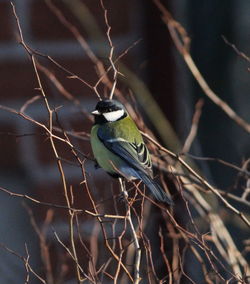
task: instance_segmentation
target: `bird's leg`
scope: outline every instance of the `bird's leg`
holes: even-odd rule
[[[121,199],[123,199],[127,200],[128,196],[128,192],[127,192],[125,183],[124,178],[123,180],[120,176],[118,179],[120,184],[121,192]]]

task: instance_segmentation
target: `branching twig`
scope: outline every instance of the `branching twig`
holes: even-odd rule
[[[181,158],[176,154],[167,149],[162,146],[148,135],[144,133],[141,134],[148,139],[157,146],[158,146],[159,150],[160,150],[170,155],[170,157],[171,157],[180,162],[181,165],[186,169],[196,178],[207,188],[216,195],[223,204],[234,213],[240,217],[245,224],[249,227],[250,227],[250,222],[245,215],[230,204],[218,191],[218,190],[211,185],[203,178],[196,172]]]
[[[39,239],[41,255],[41,258],[44,265],[46,274],[46,278],[47,284],[52,284],[54,283],[52,270],[51,261],[49,250],[46,240],[45,234],[39,228],[34,217],[32,210],[24,203],[24,206],[30,217],[30,220],[31,224]],[[47,216],[51,216],[50,212],[48,212]]]
[[[107,14],[107,10],[104,5],[103,0],[100,0],[101,5],[104,12],[104,16],[106,27],[107,25],[107,30],[106,34],[109,42],[110,48],[109,61],[114,72],[113,79],[113,84],[109,97],[109,99],[112,99],[113,97],[117,82],[117,76],[118,72],[116,68],[113,60],[114,46],[112,40],[110,36],[111,27],[109,23]]]
[[[29,264],[30,255],[29,253],[27,244],[25,244],[25,250],[27,255],[25,259],[25,266],[27,274],[26,275],[25,284],[28,284],[30,279],[30,275]]]
[[[0,247],[6,251],[17,257],[23,261],[26,271],[28,270],[29,271],[42,283],[45,284],[47,284],[45,280],[35,272],[31,266],[28,261],[29,259],[29,255],[26,250],[27,256],[28,257],[25,257],[21,255],[15,251],[11,249],[2,243],[0,243]],[[27,281],[27,276],[26,279]]]

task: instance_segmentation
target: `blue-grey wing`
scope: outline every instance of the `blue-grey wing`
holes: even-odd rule
[[[122,138],[112,137],[105,131],[100,127],[97,133],[98,137],[107,148],[112,152],[120,157],[123,161],[127,163],[128,166],[134,169],[142,172],[148,175],[152,176],[152,165],[150,157],[148,150],[146,146],[143,142],[139,143],[133,142],[132,143],[128,142]]]
[[[106,131],[101,128],[100,127],[97,133],[98,137],[102,142],[108,150],[120,157],[124,162],[126,166],[122,168],[121,173],[126,177],[136,177],[140,179],[145,183],[152,193],[157,200],[164,202],[170,205],[173,205],[173,202],[171,198],[152,178],[152,166],[151,161],[146,145],[142,142],[138,143],[134,142],[128,142],[121,138],[115,137]]]

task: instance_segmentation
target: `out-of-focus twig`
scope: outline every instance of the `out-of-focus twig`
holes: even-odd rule
[[[170,265],[169,261],[166,255],[166,251],[164,245],[164,240],[162,230],[162,228],[159,229],[160,245],[160,250],[164,261],[168,271],[168,283],[171,284],[173,283],[173,275]]]
[[[185,153],[189,151],[194,140],[196,136],[198,128],[199,121],[202,111],[202,109],[204,102],[201,98],[196,104],[195,107],[195,112],[193,116],[191,128],[188,136],[187,137],[183,147],[182,152]]]
[[[45,268],[46,278],[47,284],[53,284],[54,282],[52,270],[51,261],[48,244],[47,243],[45,234],[38,226],[33,213],[31,209],[24,203],[24,206],[30,217],[30,220],[31,224],[39,239],[41,255],[41,258]],[[50,210],[49,212],[48,210],[46,218],[47,220],[51,219],[52,215]]]
[[[190,184],[185,184],[185,178],[180,177],[184,187],[191,192],[196,200],[195,205],[200,207],[200,209],[196,207],[197,210],[202,218],[205,218],[205,215],[208,219],[212,234],[214,244],[223,258],[230,266],[235,273],[234,277],[239,278],[246,272],[248,274],[249,268],[246,261],[237,248],[231,236],[221,218],[212,208],[204,197]],[[222,263],[218,259],[211,249],[205,249],[204,252],[206,252],[207,257],[209,257],[208,253],[212,255],[220,264],[226,271],[226,269]],[[245,271],[242,273],[239,266]],[[212,259],[210,259],[211,266],[213,263]],[[202,236],[202,242],[204,242],[204,236]]]
[[[27,107],[34,103],[36,101],[42,97],[40,95],[36,95],[38,96],[35,96],[25,102],[25,104],[20,108],[20,112],[23,113],[26,111]]]
[[[186,31],[182,25],[174,19],[169,11],[163,5],[160,0],[153,0],[158,8],[162,13],[162,18],[164,22],[167,26],[169,30],[171,36],[178,50],[189,68],[189,69],[204,92],[207,96],[210,99],[219,107],[234,121],[247,132],[250,133],[250,124],[244,120],[224,101],[220,98],[218,96],[209,86],[200,72],[193,60],[190,54],[189,49],[190,43],[190,39]]]
[[[47,284],[47,282],[40,276],[35,272],[31,266],[28,261],[29,259],[29,255],[28,253],[26,258],[15,251],[6,246],[5,244],[1,243],[0,244],[0,248],[1,248],[13,255],[17,257],[24,263],[25,269],[32,273],[36,278],[38,280],[42,283],[45,284]],[[27,281],[27,276],[26,279]],[[27,251],[26,252],[27,254]]]
[[[242,204],[247,206],[250,207],[250,202],[245,199],[244,196],[240,197],[237,196],[228,192],[226,192],[222,190],[217,189],[220,194],[225,197],[227,197]]]
[[[239,50],[235,45],[236,44],[233,44],[227,40],[227,38],[223,35],[222,34],[222,39],[223,39],[225,43],[231,47],[232,47],[232,48],[236,53],[238,55],[250,63],[250,57],[249,57],[244,53]]]
[[[167,149],[162,146],[148,135],[144,133],[141,134],[148,139],[157,146],[158,146],[159,150],[160,150],[170,155],[170,157],[171,157],[180,162],[181,165],[186,169],[196,178],[207,188],[216,195],[223,204],[234,213],[239,216],[244,223],[249,227],[250,227],[250,222],[243,213],[238,210],[234,207],[219,193],[217,189],[210,185],[208,181],[203,178],[195,171],[181,158],[176,154]]]
[[[244,167],[240,168],[240,167],[233,164],[224,160],[218,158],[208,157],[201,157],[197,156],[187,153],[184,154],[191,158],[195,160],[208,161],[218,162],[219,163],[236,170],[237,171],[241,174],[243,174],[249,177],[250,177],[250,172],[245,168]]]

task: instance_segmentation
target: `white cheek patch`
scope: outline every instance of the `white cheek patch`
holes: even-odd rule
[[[120,110],[114,111],[106,113],[103,113],[103,115],[107,121],[112,122],[113,122],[121,118],[124,114],[124,110],[122,109]]]

